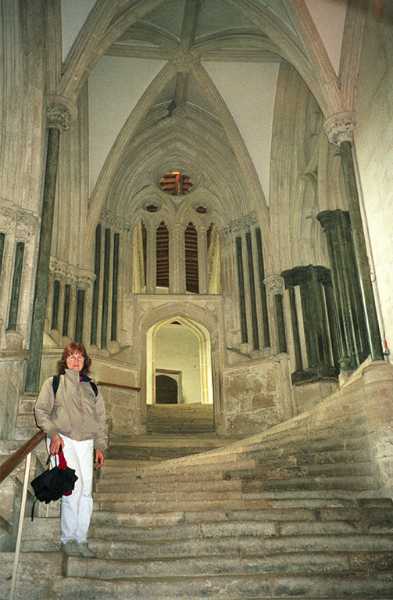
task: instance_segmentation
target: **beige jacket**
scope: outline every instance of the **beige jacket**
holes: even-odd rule
[[[89,382],[81,381],[79,374],[76,370],[67,369],[64,375],[60,376],[59,384],[55,397],[52,386],[52,376],[45,381],[35,404],[35,416],[38,427],[50,435],[54,433],[61,433],[70,438],[79,441],[90,439],[94,439],[95,448],[106,449],[106,422],[104,401],[100,392],[96,396]]]

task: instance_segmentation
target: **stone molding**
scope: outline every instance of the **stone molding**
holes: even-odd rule
[[[53,279],[58,279],[72,285],[76,285],[83,289],[87,289],[94,282],[96,277],[94,273],[85,269],[81,269],[75,266],[52,257],[50,259],[50,274]]]
[[[264,283],[266,287],[268,293],[272,295],[283,294],[284,292],[284,280],[282,276],[278,274],[271,274],[264,279]]]
[[[0,230],[7,234],[13,234],[18,240],[27,242],[37,233],[39,220],[35,214],[14,205],[5,199],[0,198]]]
[[[342,112],[334,114],[327,119],[324,124],[324,130],[330,143],[339,146],[344,142],[353,142],[353,134],[356,124],[353,112]]]
[[[47,100],[47,124],[49,128],[55,128],[62,132],[69,130],[72,122],[76,119],[77,115],[76,105],[63,96],[50,96]]]

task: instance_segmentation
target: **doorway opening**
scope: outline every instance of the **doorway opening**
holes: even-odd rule
[[[172,404],[185,405],[194,404],[213,405],[213,395],[210,336],[208,331],[203,325],[185,317],[176,316],[160,321],[152,326],[147,333],[146,362],[146,404]]]
[[[182,396],[181,377],[181,371],[174,371],[162,369],[156,369],[155,376],[156,404],[180,404]]]

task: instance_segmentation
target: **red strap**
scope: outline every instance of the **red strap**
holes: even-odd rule
[[[59,459],[59,469],[61,470],[65,470],[67,467],[67,463],[63,453],[62,448],[60,448],[58,453]]]

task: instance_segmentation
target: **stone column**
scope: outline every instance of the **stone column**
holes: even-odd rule
[[[360,285],[370,351],[372,360],[384,360],[378,321],[376,306],[370,274],[370,270],[363,226],[352,150],[354,122],[352,113],[340,113],[330,117],[325,123],[324,127],[330,143],[337,145],[340,149],[346,194],[348,202],[356,261],[359,273]]]
[[[335,322],[332,318],[330,302],[330,294],[325,292],[331,285],[330,271],[324,267],[309,265],[294,268],[281,272],[286,286],[289,290],[292,327],[296,369],[292,376],[293,383],[304,383],[324,379],[335,378],[338,373],[337,367]],[[302,357],[295,287],[300,290],[302,319],[303,323],[307,357]],[[307,358],[307,366],[305,369],[304,359]]]
[[[358,273],[352,239],[350,218],[346,211],[338,210],[319,212],[318,218],[326,234],[333,279],[335,300],[338,312],[339,356],[340,369],[343,371],[355,369],[369,354],[368,336]]]
[[[58,99],[53,103],[49,104],[47,114],[48,133],[46,163],[45,167],[42,210],[41,215],[41,224],[36,275],[29,348],[29,357],[27,361],[25,388],[26,392],[34,393],[38,392],[40,375],[44,327],[47,307],[47,296],[49,272],[49,265],[51,249],[54,211],[56,192],[56,186],[59,152],[60,132],[70,128],[71,113],[66,104]]]
[[[282,276],[277,274],[272,274],[267,276],[264,281],[270,302],[271,308],[271,314],[275,315],[276,328],[275,329],[275,335],[273,339],[275,353],[287,352],[287,345],[285,325],[285,320],[283,304],[284,284],[284,280]]]

